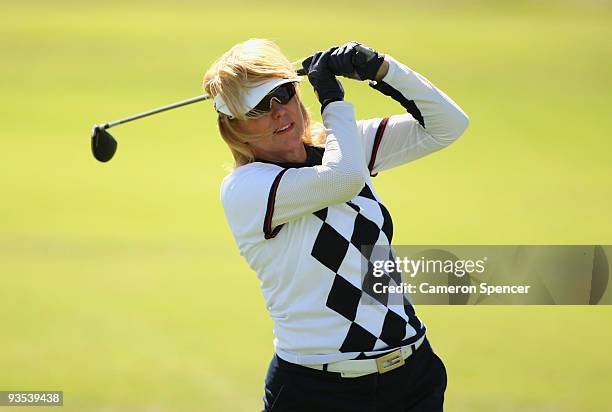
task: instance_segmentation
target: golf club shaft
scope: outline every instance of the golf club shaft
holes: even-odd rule
[[[104,129],[108,129],[112,127],[155,114],[179,107],[183,106],[197,102],[210,99],[212,97],[209,95],[201,95],[185,100],[181,101],[162,107],[155,109],[119,120],[111,122],[106,123],[97,127]],[[298,70],[298,75],[305,75],[303,69]]]
[[[104,124],[101,127],[104,129],[108,129],[114,126],[125,123],[145,117],[158,113],[172,109],[190,104],[201,101],[206,100],[212,98],[208,95],[201,95],[185,100],[181,101],[162,107],[155,109],[139,114],[126,118]]]

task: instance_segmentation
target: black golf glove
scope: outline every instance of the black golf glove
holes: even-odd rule
[[[336,78],[328,66],[329,58],[331,54],[330,50],[322,52],[317,52],[303,61],[302,64],[303,68],[299,71],[307,75],[310,82],[314,88],[316,94],[321,105],[321,113],[324,109],[329,103],[336,101],[342,101],[344,97],[344,91],[341,84]]]
[[[330,69],[334,74],[358,80],[375,80],[376,75],[384,60],[384,56],[372,49],[356,42],[350,42],[338,47],[334,47],[330,49],[331,53],[328,64]]]

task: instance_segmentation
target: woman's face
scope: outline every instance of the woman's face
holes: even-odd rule
[[[241,132],[258,134],[264,137],[248,142],[257,158],[274,161],[285,162],[294,162],[305,161],[306,153],[303,146],[302,139],[304,132],[304,118],[300,109],[299,98],[297,93],[287,104],[283,105],[273,99],[270,112],[262,117],[245,120],[233,119],[235,127]]]

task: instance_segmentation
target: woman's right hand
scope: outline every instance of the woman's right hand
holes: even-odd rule
[[[308,75],[308,79],[314,88],[316,94],[321,105],[321,113],[324,109],[329,103],[336,101],[342,101],[344,97],[344,91],[341,84],[336,78],[328,66],[329,59],[332,51],[328,50],[323,52],[319,51],[306,59],[301,63],[303,67],[302,72]]]
[[[380,80],[379,72],[384,62],[384,55],[369,47],[353,41],[338,47],[334,47],[329,50],[332,51],[329,60],[329,66],[334,74],[358,80]]]

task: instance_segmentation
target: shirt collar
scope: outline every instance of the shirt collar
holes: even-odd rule
[[[254,161],[259,162],[273,164],[277,165],[284,168],[290,168],[311,167],[317,165],[322,165],[322,159],[325,148],[321,147],[312,146],[305,144],[304,145],[307,155],[306,161],[302,163],[290,162],[277,162],[271,161],[255,158]]]

